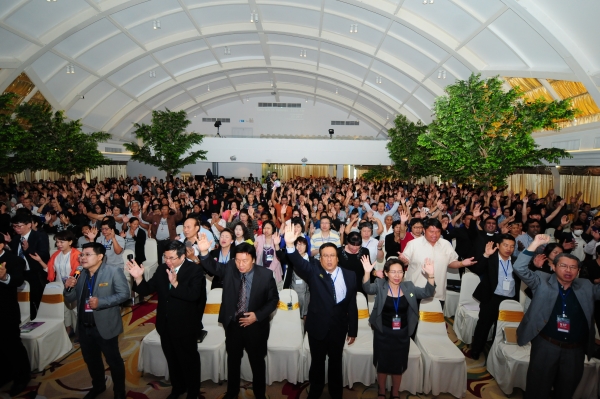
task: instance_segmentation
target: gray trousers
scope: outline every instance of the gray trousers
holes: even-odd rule
[[[551,397],[550,393],[552,388],[554,388],[554,394],[552,397],[556,399],[571,399],[581,379],[584,370],[585,350],[583,346],[571,349],[565,349],[557,346],[538,336],[531,341],[530,361],[527,376],[527,388],[525,396],[526,399],[547,399]]]

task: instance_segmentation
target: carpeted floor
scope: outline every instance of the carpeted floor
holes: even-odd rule
[[[151,300],[131,308],[123,308],[124,333],[120,338],[120,349],[125,362],[128,399],[162,399],[167,397],[170,392],[170,383],[163,378],[137,372],[139,347],[144,336],[154,329],[156,301]],[[77,343],[71,352],[42,371],[34,373],[27,390],[17,397],[30,399],[41,398],[82,398],[91,386],[91,380]],[[506,398],[484,366],[486,358],[482,355],[478,361],[467,358],[468,376],[468,386],[466,398]],[[269,398],[305,399],[310,388],[308,383],[294,385],[286,382],[280,382],[267,387],[267,394]],[[352,389],[344,388],[344,398],[353,399],[362,399],[377,398],[377,388],[375,384],[368,386],[356,383]],[[219,399],[225,394],[226,384],[218,384],[206,380],[201,386],[201,397],[207,399]],[[467,352],[467,346],[457,339],[451,327],[453,321],[447,318],[448,333],[450,338],[463,352]],[[254,398],[251,383],[242,380],[240,398]],[[100,399],[112,398],[112,385],[107,372],[107,391],[100,395]],[[400,398],[431,398],[431,395],[413,395],[404,391]],[[0,398],[8,398],[9,385],[0,388]],[[522,391],[516,389],[511,398],[522,398]],[[437,398],[453,398],[448,394],[441,394]],[[328,397],[325,392],[323,397]]]

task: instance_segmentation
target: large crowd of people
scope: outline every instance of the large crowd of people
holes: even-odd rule
[[[266,342],[269,335],[269,317],[278,305],[278,290],[290,288],[297,292],[311,351],[310,398],[319,398],[325,383],[325,362],[328,355],[328,380],[330,397],[342,399],[342,352],[345,341],[352,345],[357,333],[356,292],[376,296],[374,310],[369,320],[374,332],[374,364],[378,371],[379,397],[385,397],[385,379],[392,374],[392,398],[396,398],[407,363],[408,343],[417,328],[419,300],[431,297],[446,301],[448,268],[473,271],[482,279],[473,296],[480,302],[480,313],[469,355],[477,360],[497,318],[501,301],[519,298],[521,280],[527,285],[531,304],[519,331],[519,344],[533,342],[529,375],[527,397],[547,397],[552,388],[560,398],[570,397],[581,377],[584,355],[593,356],[594,323],[600,327],[600,254],[600,206],[582,201],[582,194],[564,199],[551,190],[547,193],[515,193],[504,188],[490,189],[444,183],[418,184],[400,181],[378,182],[320,177],[296,178],[282,183],[274,172],[265,179],[228,179],[208,174],[201,179],[160,179],[143,176],[93,181],[0,182],[0,288],[0,317],[13,323],[0,328],[6,358],[16,359],[14,368],[1,361],[3,382],[14,381],[11,394],[19,394],[29,382],[24,348],[19,339],[17,289],[25,279],[30,285],[31,317],[34,321],[46,283],[57,282],[65,286],[65,328],[79,343],[94,384],[85,398],[94,398],[105,390],[101,352],[110,365],[116,397],[125,397],[125,381],[117,341],[122,329],[119,307],[137,292],[142,297],[158,293],[157,329],[173,382],[170,398],[198,396],[201,364],[194,346],[203,339],[202,319],[206,300],[206,276],[212,276],[212,288],[224,289],[219,317],[226,339],[228,378],[226,398],[238,397],[241,356],[246,349],[252,367],[254,396],[264,399]],[[146,240],[155,239],[160,266],[149,280],[144,277]],[[136,255],[124,262],[122,253],[129,248]],[[56,242],[56,252],[50,253],[49,236]],[[125,272],[133,279],[129,286]]]

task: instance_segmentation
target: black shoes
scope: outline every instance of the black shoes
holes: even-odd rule
[[[16,380],[13,384],[9,392],[10,396],[13,397],[24,391],[27,387],[31,379],[28,377],[26,380],[18,382]]]
[[[93,388],[85,395],[83,399],[95,399],[95,398],[106,390],[106,387],[102,388]]]

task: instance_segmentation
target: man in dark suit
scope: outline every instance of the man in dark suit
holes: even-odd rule
[[[498,237],[498,245],[491,241],[486,244],[484,253],[480,255],[475,266],[469,268],[481,277],[481,281],[472,296],[480,302],[479,318],[474,333],[471,349],[471,357],[477,360],[484,347],[490,330],[495,323],[498,317],[500,303],[505,300],[519,300],[521,280],[513,270],[512,266],[517,258],[512,256],[515,246],[515,238],[509,234],[505,234]]]
[[[158,292],[157,320],[156,328],[161,338],[161,344],[168,366],[172,384],[172,391],[167,399],[174,399],[187,392],[187,399],[195,399],[199,396],[200,384],[200,359],[198,354],[196,328],[199,316],[197,303],[202,294],[207,295],[201,285],[205,285],[204,270],[186,259],[186,245],[178,241],[171,241],[167,247],[164,256],[165,263],[160,266],[149,281],[144,280],[144,267],[139,265],[135,261],[127,263],[128,270],[134,280],[133,290],[143,296]]]
[[[216,262],[209,254],[210,242],[203,233],[197,244],[200,254],[201,263],[206,271],[221,278],[223,285],[222,302],[219,313],[219,321],[225,329],[226,341],[228,376],[227,392],[224,399],[230,399],[237,398],[239,393],[240,367],[244,349],[247,351],[253,377],[254,398],[264,399],[266,387],[265,357],[267,353],[267,344],[270,328],[270,315],[276,308],[279,301],[279,297],[274,277],[272,271],[264,267],[256,266],[256,252],[254,246],[247,243],[242,243],[236,246],[235,258],[225,264]]]
[[[32,230],[32,216],[25,214],[18,214],[12,218],[13,227],[16,235],[9,244],[10,248],[14,254],[25,260],[25,279],[30,285],[30,304],[31,320],[35,319],[47,280],[47,272],[41,264],[30,256],[36,254],[47,264],[50,258],[49,249],[49,240],[47,235],[43,232]]]
[[[10,391],[10,397],[16,396],[26,388],[30,378],[30,365],[28,355],[24,346],[21,341],[19,328],[21,316],[18,301],[17,288],[24,283],[25,261],[9,251],[5,250],[5,241],[4,236],[0,234],[0,319],[2,323],[0,330],[0,342],[2,343],[4,360],[0,362],[0,388],[10,381],[14,381]]]
[[[307,282],[311,295],[305,326],[308,336],[312,361],[309,373],[309,379],[311,386],[308,398],[315,399],[319,398],[324,388],[325,372],[325,358],[329,355],[328,382],[330,396],[335,399],[341,399],[343,387],[342,374],[342,356],[346,336],[349,345],[353,344],[357,335],[358,325],[358,313],[356,299],[357,289],[356,276],[354,272],[338,267],[337,248],[333,243],[325,243],[319,248],[320,258],[320,265],[310,263],[299,255],[294,246],[296,236],[291,225],[287,225],[285,232],[285,241],[289,259],[292,264],[297,275]]]
[[[521,253],[514,265],[514,270],[533,292],[532,301],[517,330],[517,342],[521,346],[531,342],[531,351],[527,377],[527,390],[524,398],[536,398],[543,399],[551,397],[550,391],[554,388],[554,398],[571,398],[580,382],[584,369],[585,356],[591,357],[594,353],[594,302],[600,300],[600,285],[583,278],[577,278],[581,267],[580,260],[571,254],[561,253],[555,257],[553,269],[555,273],[550,274],[539,271],[531,271],[528,266],[538,246],[548,244],[549,236],[538,233],[528,248]]]

